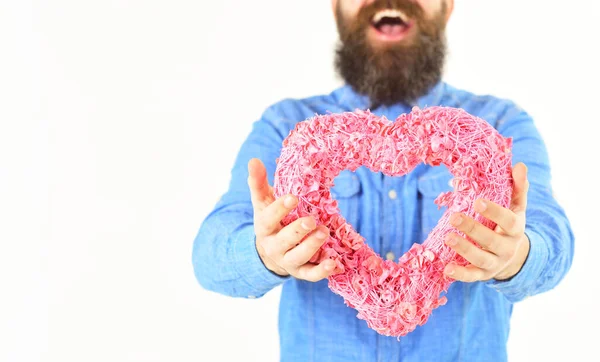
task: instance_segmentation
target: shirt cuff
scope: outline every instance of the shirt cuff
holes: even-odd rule
[[[237,232],[233,245],[234,251],[234,258],[235,266],[239,275],[241,275],[243,280],[249,285],[251,290],[255,291],[253,295],[248,295],[247,298],[255,298],[260,297],[270,290],[286,281],[289,277],[280,276],[266,268],[261,259],[256,248],[254,228],[251,224],[244,227]]]
[[[526,228],[525,234],[528,238],[530,243],[530,247],[528,255],[520,271],[508,280],[497,280],[493,279],[486,282],[492,288],[504,294],[507,299],[513,303],[524,299],[529,296],[533,290],[547,263],[549,255],[547,246],[541,235],[530,228]]]

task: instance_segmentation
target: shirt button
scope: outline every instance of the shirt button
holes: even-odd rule
[[[395,200],[397,197],[397,192],[393,189],[388,192],[388,194],[389,198],[393,200]]]
[[[395,257],[394,253],[390,251],[391,252],[386,253],[386,259],[392,261],[396,258]]]

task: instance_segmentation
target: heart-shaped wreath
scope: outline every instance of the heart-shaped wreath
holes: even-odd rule
[[[369,327],[384,335],[403,336],[426,322],[433,310],[446,302],[445,292],[453,280],[443,274],[444,267],[451,261],[465,266],[468,262],[443,243],[446,236],[450,231],[469,238],[449,224],[451,213],[462,212],[493,229],[495,224],[477,214],[472,207],[475,198],[486,198],[506,208],[509,204],[513,186],[511,174],[512,161],[511,152],[512,140],[502,136],[485,120],[471,115],[462,109],[447,107],[432,107],[421,109],[415,107],[410,113],[401,115],[394,122],[376,116],[368,111],[347,112],[338,114],[319,115],[297,124],[284,141],[275,176],[274,190],[277,197],[290,193],[299,197],[298,206],[282,222],[285,226],[300,217],[312,215],[321,224],[329,228],[330,236],[311,260],[314,264],[330,258],[336,262],[335,274],[329,277],[329,288],[344,298],[346,304],[358,311],[358,318],[365,319]],[[362,236],[342,217],[330,191],[336,176],[343,170],[355,171],[360,165],[389,176],[401,176],[411,171],[421,163],[437,166],[444,163],[453,175],[454,191],[441,194],[434,202],[440,207],[449,207],[423,244],[416,243],[396,262],[383,259],[366,244]]]

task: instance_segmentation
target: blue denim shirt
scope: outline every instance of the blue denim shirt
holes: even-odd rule
[[[253,212],[247,182],[247,162],[254,157],[261,159],[266,167],[271,185],[282,142],[296,124],[318,113],[351,111],[370,108],[368,99],[354,92],[346,85],[329,94],[302,99],[286,99],[268,108],[257,122],[241,148],[233,169],[229,189],[204,221],[194,242],[193,263],[197,279],[203,288],[234,297],[257,298],[282,283],[279,317],[281,361],[359,361],[363,362],[376,361],[506,361],[507,355],[506,346],[513,303],[553,288],[564,276],[572,263],[574,240],[569,221],[552,194],[550,166],[545,146],[531,117],[512,102],[490,96],[475,95],[441,82],[415,104],[399,104],[371,109],[373,113],[394,120],[400,114],[409,112],[414,105],[421,107],[439,105],[463,108],[470,113],[486,120],[505,136],[513,138],[513,163],[524,162],[528,167],[529,189],[526,231],[531,243],[528,257],[520,272],[510,280],[452,284],[447,293],[448,303],[434,311],[426,324],[400,339],[383,336],[368,328],[365,321],[357,319],[355,310],[344,305],[342,298],[329,290],[326,280],[314,283],[281,277],[266,269],[257,254],[253,229]],[[422,165],[403,177],[389,177],[363,167],[354,172],[344,171],[336,178],[332,193],[338,202],[341,213],[366,239],[368,244],[382,256],[397,259],[415,242],[423,242],[442,214],[433,201],[442,192],[452,190],[449,182],[452,176],[444,166],[434,167]]]

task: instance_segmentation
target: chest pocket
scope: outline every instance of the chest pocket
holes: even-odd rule
[[[350,171],[344,169],[334,180],[334,185],[331,189],[332,195],[337,202],[342,216],[360,233],[359,216],[359,206],[361,191],[361,184],[357,175]]]
[[[421,225],[421,243],[436,225],[446,209],[446,206],[439,210],[434,201],[442,192],[452,191],[451,181],[454,176],[444,167],[438,166],[429,170],[419,177],[418,181],[419,205]]]

